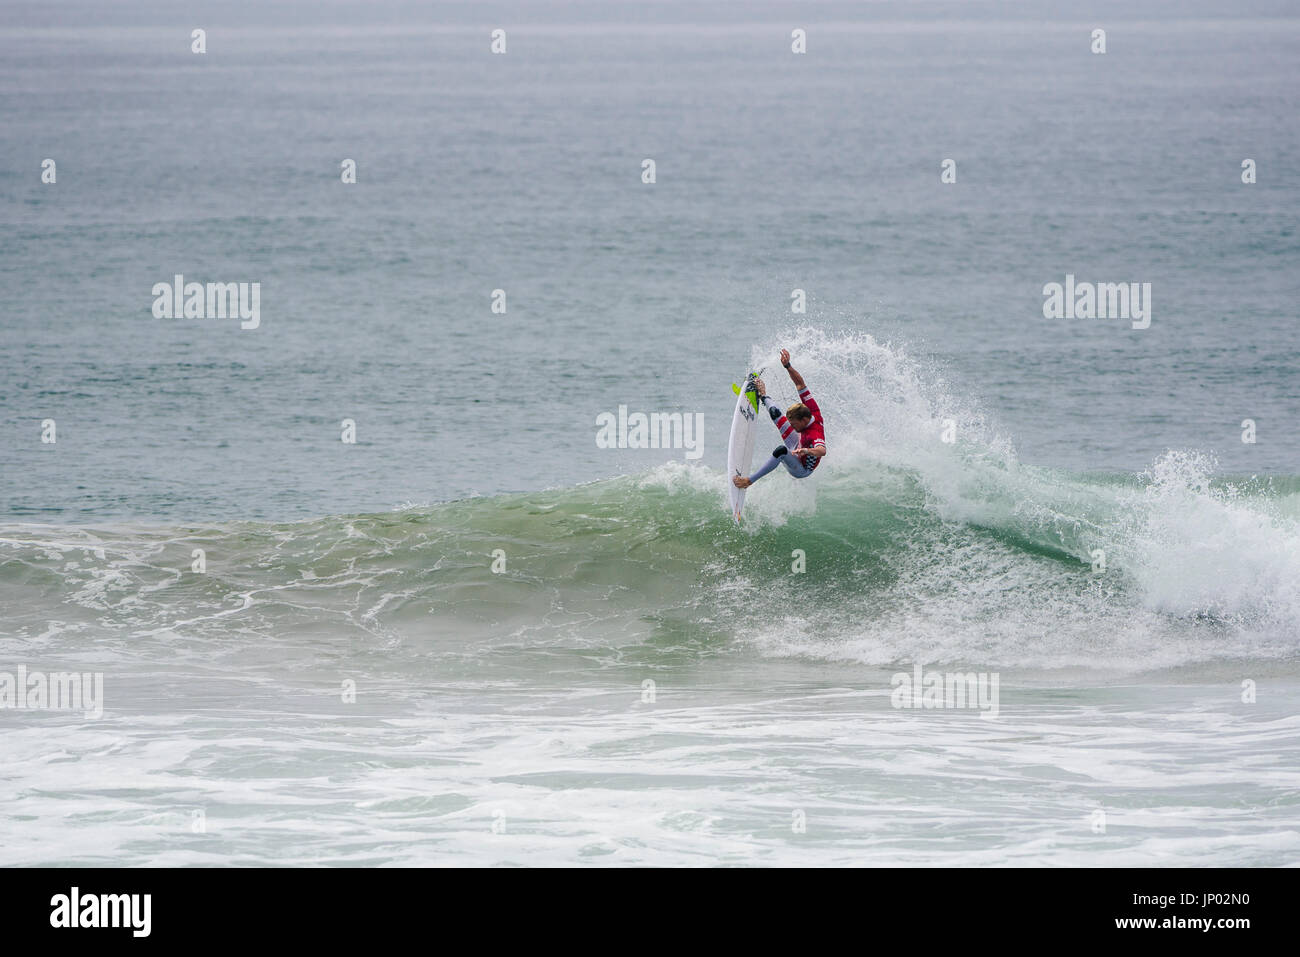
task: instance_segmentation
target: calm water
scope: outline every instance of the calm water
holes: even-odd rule
[[[0,669],[103,672],[105,715],[3,709],[0,860],[10,863],[1288,864],[1300,852],[1300,484],[1297,445],[1300,20],[1284,5],[1037,5],[531,4],[519,8],[402,4],[54,4],[0,9]],[[812,483],[774,475],[752,493],[749,528],[733,529],[722,495],[732,382],[754,365],[791,401],[774,355],[783,344],[822,401],[832,453]],[[923,667],[1000,675],[1000,714],[891,708],[891,678]],[[1044,284],[1078,281],[1151,283],[1151,327],[1116,319],[1044,319]],[[260,282],[260,324],[152,316],[155,282]],[[597,448],[595,418],[619,408],[702,415],[702,452]],[[807,55],[789,52],[794,27],[808,30]],[[490,54],[492,28],[507,30],[507,54]],[[194,27],[207,29],[207,54],[189,52]],[[1107,54],[1088,52],[1095,27],[1107,30]]]

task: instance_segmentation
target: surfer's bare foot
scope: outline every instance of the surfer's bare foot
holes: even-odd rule
[[[752,483],[747,477],[738,475],[732,478],[732,482],[737,488],[742,489],[749,487]]]

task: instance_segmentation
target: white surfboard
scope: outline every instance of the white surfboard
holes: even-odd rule
[[[742,385],[732,384],[737,397],[728,447],[727,477],[731,507],[735,521],[739,524],[746,492],[731,483],[731,477],[738,475],[748,476],[751,469],[754,444],[757,430],[758,398],[754,384],[757,373],[749,373]]]

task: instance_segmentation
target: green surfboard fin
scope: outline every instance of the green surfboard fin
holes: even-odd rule
[[[752,383],[757,374],[752,372],[747,379],[745,390],[748,395],[748,401],[755,413],[758,411],[758,399],[756,391],[753,387]],[[733,393],[737,395],[741,394],[742,388],[738,384],[732,383]]]

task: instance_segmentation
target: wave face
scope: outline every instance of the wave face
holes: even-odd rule
[[[863,336],[833,336],[806,328],[784,338],[827,415],[830,457],[810,482],[773,474],[749,495],[746,527],[734,528],[726,506],[722,473],[672,462],[645,473],[568,488],[286,524],[236,523],[196,527],[65,528],[20,524],[0,528],[0,587],[11,650],[67,643],[130,654],[133,642],[160,636],[175,650],[201,646],[302,656],[409,653],[472,672],[485,649],[517,649],[510,665],[527,668],[535,655],[577,654],[597,659],[712,654],[740,646],[763,654],[882,665],[914,661],[1032,670],[1073,669],[1130,672],[1219,660],[1276,661],[1295,657],[1300,642],[1300,485],[1294,477],[1241,480],[1214,476],[1214,461],[1196,453],[1169,451],[1140,476],[1082,475],[1025,465],[974,404],[953,396],[941,376],[903,351]],[[773,359],[775,343],[754,350],[775,395],[794,398]],[[192,572],[194,549],[205,551],[206,572]]]

